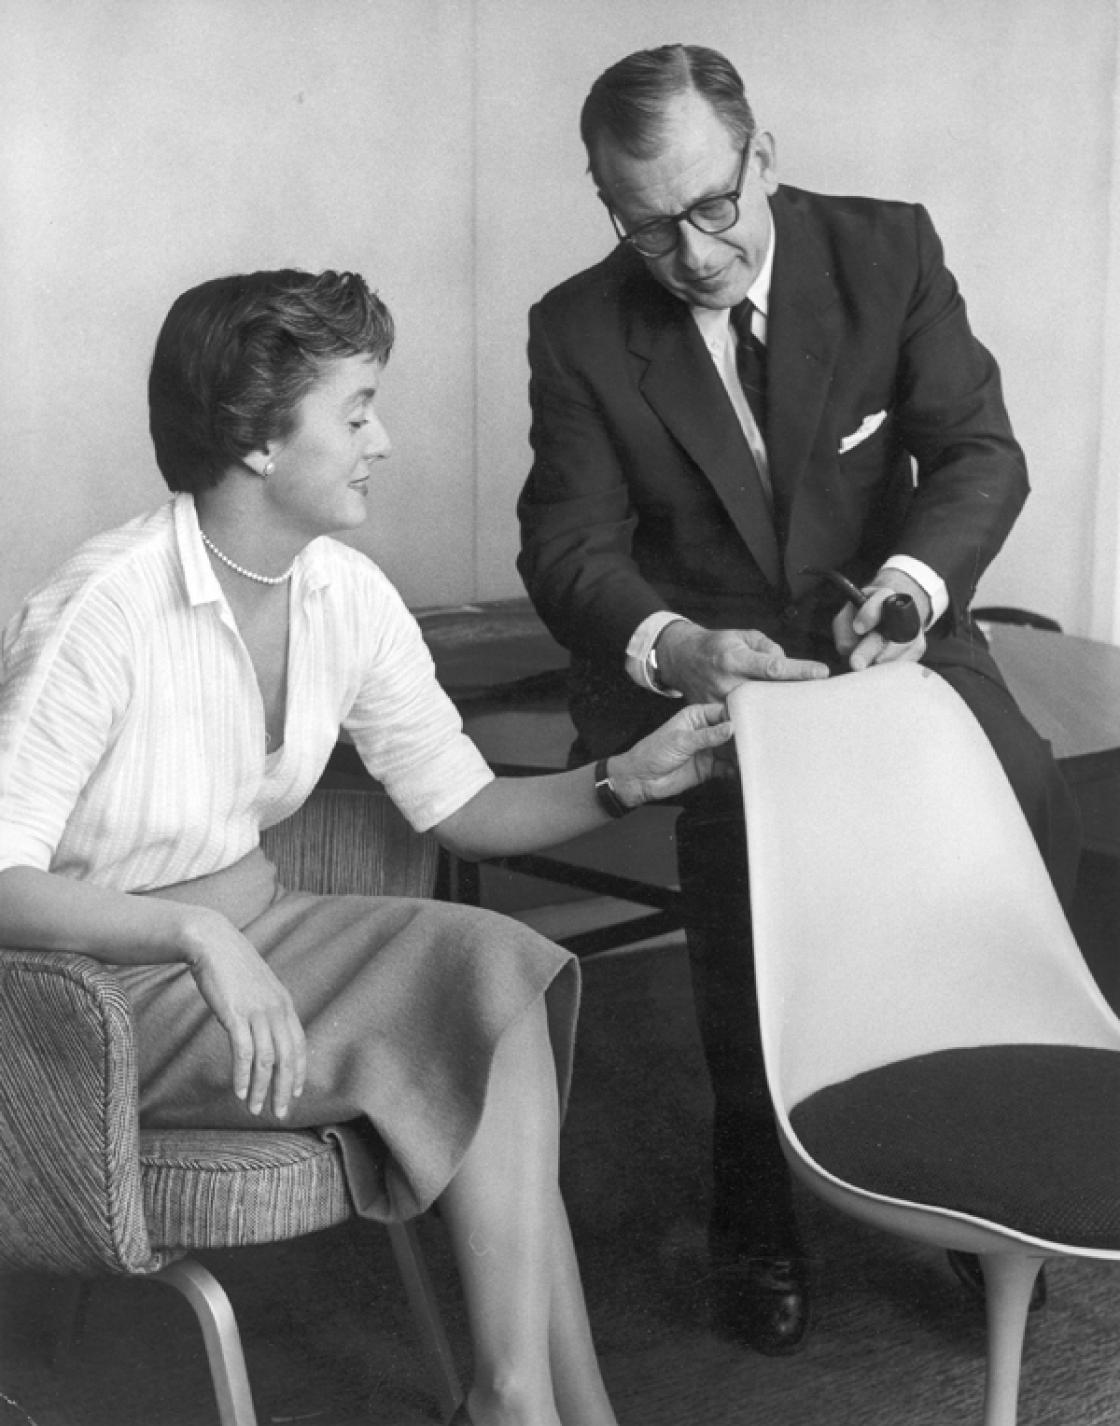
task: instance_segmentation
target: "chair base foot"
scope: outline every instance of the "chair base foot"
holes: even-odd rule
[[[252,1399],[240,1336],[228,1296],[215,1277],[196,1260],[186,1257],[173,1262],[152,1276],[150,1280],[174,1288],[184,1296],[191,1305],[202,1329],[222,1426],[258,1426]]]

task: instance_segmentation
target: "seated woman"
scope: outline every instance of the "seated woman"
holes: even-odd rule
[[[474,908],[393,898],[323,897],[286,891],[259,847],[258,831],[293,813],[315,786],[341,728],[411,822],[466,857],[525,851],[572,837],[607,821],[590,767],[544,778],[496,779],[464,732],[413,620],[381,571],[363,555],[327,536],[365,521],[377,465],[390,451],[374,402],[394,337],[390,314],[358,275],[280,271],[209,281],[176,300],[159,335],[149,379],[150,426],[159,467],[174,497],[155,512],[89,541],[27,601],[5,632],[0,656],[0,945],[81,951],[113,965],[136,1013],[142,1121],[149,1126],[313,1126],[359,1120],[374,1151],[366,1161],[351,1148],[348,1170],[360,1210],[381,1220],[409,1218],[439,1200],[464,1285],[474,1350],[474,1381],[458,1420],[482,1426],[610,1426],[615,1420],[597,1367],[557,1176],[558,1130],[568,1083],[579,973],[572,956],[512,921]],[[614,795],[626,807],[676,794],[712,774],[729,729],[720,706],[689,707],[653,736],[608,762]]]

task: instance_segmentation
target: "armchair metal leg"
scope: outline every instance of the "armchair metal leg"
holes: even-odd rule
[[[394,1222],[386,1225],[391,1245],[430,1369],[442,1419],[449,1420],[463,1398],[463,1393],[426,1264],[423,1257],[414,1222]]]
[[[222,1426],[258,1426],[251,1395],[240,1336],[228,1296],[213,1275],[194,1259],[187,1257],[171,1263],[149,1279],[175,1288],[185,1296],[194,1311],[202,1329]]]
[[[988,1332],[988,1353],[983,1426],[1016,1426],[1023,1341],[1032,1289],[1043,1259],[1020,1253],[991,1253],[980,1255],[984,1275]]]

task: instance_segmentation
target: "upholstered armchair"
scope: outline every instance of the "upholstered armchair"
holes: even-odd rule
[[[314,1131],[147,1131],[138,1129],[136,1058],[129,1006],[111,970],[80,954],[0,951],[0,1266],[89,1279],[104,1274],[140,1276],[176,1287],[188,1298],[202,1326],[223,1426],[255,1426],[256,1421],[237,1326],[226,1294],[211,1273],[189,1255],[197,1248],[227,1248],[292,1238],[339,1223],[353,1213],[337,1148]],[[428,895],[434,883],[437,851],[431,839],[413,833],[382,790],[356,771],[331,773],[298,815],[265,834],[265,845],[288,885],[319,892]],[[462,1394],[412,1225],[391,1225],[390,1239],[421,1336],[441,1414],[450,1416]]]

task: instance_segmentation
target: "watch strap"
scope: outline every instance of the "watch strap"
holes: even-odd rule
[[[608,758],[600,758],[595,766],[594,773],[595,795],[601,807],[613,818],[618,819],[624,817],[632,810],[623,803],[612,783],[608,771]]]

